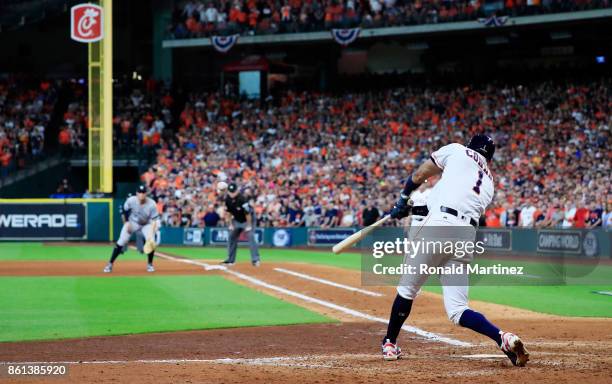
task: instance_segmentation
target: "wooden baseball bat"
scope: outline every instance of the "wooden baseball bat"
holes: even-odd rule
[[[344,251],[349,248],[369,234],[372,231],[376,228],[382,225],[392,217],[388,215],[382,218],[369,226],[364,228],[348,237],[340,242],[333,246],[332,250],[334,254],[338,254]]]

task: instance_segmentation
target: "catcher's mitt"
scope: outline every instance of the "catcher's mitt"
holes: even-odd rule
[[[148,254],[154,251],[155,251],[156,245],[155,241],[153,239],[150,239],[146,240],[143,250],[145,254]]]

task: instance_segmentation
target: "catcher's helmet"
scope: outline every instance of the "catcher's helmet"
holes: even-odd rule
[[[467,146],[469,148],[479,153],[485,157],[489,161],[491,160],[494,154],[495,150],[495,144],[491,137],[483,134],[478,134],[473,136]]]

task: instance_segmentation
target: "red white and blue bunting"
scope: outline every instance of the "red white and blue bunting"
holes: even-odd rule
[[[211,40],[213,47],[219,52],[224,53],[228,52],[237,42],[239,37],[238,33],[234,35],[226,36],[212,36]]]
[[[495,15],[493,15],[487,18],[479,18],[478,21],[480,23],[487,27],[499,27],[505,25],[509,19],[509,17],[508,16],[504,16],[498,17]]]
[[[350,29],[331,29],[331,33],[334,40],[341,45],[346,46],[350,44],[356,40],[359,35],[361,28],[352,28]]]

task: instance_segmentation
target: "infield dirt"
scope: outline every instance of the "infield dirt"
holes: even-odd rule
[[[447,320],[440,295],[422,293],[416,300],[408,323],[424,330],[474,344],[470,347],[458,347],[425,339],[404,331],[399,339],[405,358],[396,362],[383,362],[380,356],[380,342],[386,327],[383,323],[368,322],[350,315],[255,285],[218,270],[206,271],[200,266],[158,259],[156,274],[223,274],[226,278],[337,319],[341,323],[327,324],[263,327],[90,338],[37,342],[0,343],[0,362],[71,362],[68,377],[48,379],[54,383],[69,382],[155,383],[200,382],[230,383],[241,382],[278,383],[297,382],[320,383],[416,382],[427,383],[465,383],[474,381],[492,383],[525,382],[550,383],[577,382],[584,383],[607,383],[612,372],[612,319],[572,318],[546,315],[499,305],[472,301],[471,305],[504,329],[517,333],[522,337],[531,353],[531,360],[525,368],[514,368],[489,340],[468,330],[454,326]],[[271,284],[374,316],[386,318],[395,293],[393,287],[365,287],[384,296],[374,297],[291,276],[274,270],[279,267],[356,287],[360,285],[359,272],[330,267],[296,263],[264,263],[259,269],[246,264],[236,264],[233,269]],[[109,276],[101,272],[104,263],[87,261],[77,262],[58,261],[46,262],[1,262],[0,276]],[[144,262],[118,261],[112,276],[146,274]],[[19,377],[18,382],[40,383],[46,379]]]

